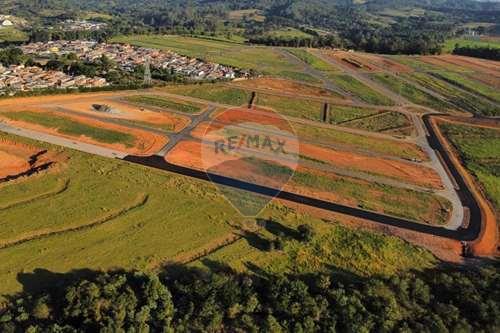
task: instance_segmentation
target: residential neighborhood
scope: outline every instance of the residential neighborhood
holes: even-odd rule
[[[72,53],[76,54],[78,58],[88,62],[95,62],[104,55],[115,62],[123,69],[131,72],[136,66],[145,64],[148,60],[152,67],[164,69],[170,69],[177,73],[196,80],[234,79],[236,76],[236,72],[234,68],[214,63],[207,62],[194,58],[183,56],[168,50],[161,50],[131,46],[132,45],[120,44],[99,43],[92,41],[77,40],[73,41],[56,41],[32,43],[22,46],[21,48],[24,54],[40,57],[49,58],[55,55],[63,55]]]
[[[103,87],[109,85],[104,78],[89,78],[85,76],[71,76],[59,71],[46,71],[39,67],[26,67],[22,65],[17,66],[3,67],[0,63],[0,96],[20,91],[29,91],[47,89],[51,88],[58,89],[85,87],[91,88],[94,87]]]

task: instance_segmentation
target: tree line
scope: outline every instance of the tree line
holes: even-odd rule
[[[500,276],[498,263],[478,268],[449,266],[432,269],[422,272],[410,272],[388,277],[364,278],[337,273],[318,273],[306,275],[273,275],[247,264],[256,274],[237,273],[220,263],[204,260],[213,271],[171,265],[162,273],[156,274],[133,271],[96,272],[84,270],[66,274],[39,272],[50,286],[43,292],[25,292],[11,297],[0,311],[0,332],[250,332],[497,332],[500,328]],[[37,280],[36,271],[32,277],[21,276],[20,281]]]
[[[487,46],[488,47],[472,46],[460,46],[457,44],[453,50],[453,54],[458,55],[473,57],[481,58],[486,59],[500,61],[500,48],[491,47]]]

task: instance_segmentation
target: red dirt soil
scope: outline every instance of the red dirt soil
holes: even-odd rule
[[[480,186],[470,173],[463,167],[458,154],[441,132],[438,125],[439,123],[448,121],[448,119],[442,118],[432,118],[431,123],[435,130],[438,136],[438,138],[450,153],[453,162],[458,170],[463,176],[467,186],[470,190],[475,199],[480,207],[482,219],[482,229],[479,238],[471,244],[472,251],[475,255],[486,256],[498,253],[499,239],[499,227],[497,224],[495,212],[491,204],[486,198]],[[467,123],[461,123],[464,125],[471,125]]]
[[[4,139],[0,139],[0,180],[8,177],[22,174],[29,171],[30,169],[35,168],[40,165],[58,159],[54,154],[50,153],[40,156],[30,164],[30,161],[33,156],[43,151],[43,149],[38,148],[19,143],[14,142]]]
[[[129,96],[137,93],[137,91],[131,91],[129,92],[117,92],[95,93],[43,96],[29,97],[11,98],[0,101],[0,106],[4,110],[18,111],[30,107],[33,109],[45,109],[50,110],[58,107],[75,111],[87,113],[94,116],[106,118],[110,118],[140,121],[153,124],[162,125],[171,125],[174,131],[179,131],[189,124],[189,118],[181,115],[167,112],[155,112],[144,108],[142,112],[140,107],[133,106],[127,103],[122,103],[114,101],[114,99]],[[92,104],[106,104],[116,109],[120,112],[116,114],[97,112],[92,109]],[[147,92],[142,92],[142,94],[147,94]]]
[[[127,147],[122,144],[111,144],[100,142],[85,136],[76,137],[60,133],[56,129],[50,128],[35,124],[21,121],[13,121],[7,118],[1,118],[6,122],[17,127],[25,128],[71,139],[117,150],[132,154],[141,155],[150,155],[157,152],[168,142],[167,138],[161,135],[152,133],[145,131],[114,124],[98,121],[90,118],[77,116],[61,115],[61,113],[57,113],[45,112],[49,114],[60,117],[65,117],[78,122],[99,128],[103,128],[129,134],[135,137],[134,147]],[[41,111],[33,111],[37,113]]]
[[[249,161],[236,159],[225,161],[219,165],[221,159],[213,155],[203,154],[203,143],[196,141],[182,141],[166,156],[166,160],[171,163],[182,166],[194,168],[201,171],[209,171],[213,173],[265,186],[277,188],[281,188],[287,191],[312,197],[353,207],[357,207],[359,203],[356,199],[333,192],[308,187],[289,180],[289,175],[280,175],[280,177],[271,177],[263,173],[255,163]],[[355,183],[369,185],[369,182],[336,175],[332,173],[316,170],[306,167],[298,166],[296,170],[309,174],[325,176],[333,180],[349,179]],[[434,214],[443,208],[436,202],[436,204],[431,204],[428,213],[422,216],[422,224],[426,221],[433,221]],[[379,201],[378,207],[382,207],[381,202],[383,193],[374,189],[370,189],[370,194],[374,198],[375,202]],[[407,198],[400,198],[407,204],[411,204],[413,199],[409,197]],[[384,213],[382,208],[377,212]],[[206,168],[206,164],[214,166]]]
[[[300,148],[301,154],[312,158],[327,162],[335,166],[343,167],[380,175],[403,180],[409,183],[438,189],[442,189],[443,185],[439,176],[434,170],[423,166],[419,166],[405,162],[366,156],[359,154],[333,150],[328,148],[320,147],[305,143],[301,143]]]

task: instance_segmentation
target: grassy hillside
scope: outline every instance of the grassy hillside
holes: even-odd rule
[[[116,268],[153,270],[168,262],[184,262],[194,258],[201,258],[212,253],[230,252],[235,266],[247,258],[261,258],[254,263],[263,263],[288,259],[280,253],[270,256],[266,249],[259,246],[252,237],[235,238],[235,232],[246,226],[257,225],[255,220],[242,218],[211,184],[115,160],[107,159],[0,133],[0,139],[9,139],[57,151],[69,159],[51,172],[0,185],[0,220],[2,224],[0,231],[0,294],[12,293],[22,289],[18,274],[40,270],[67,272],[74,269],[106,270]],[[392,261],[385,267],[375,264],[368,268],[368,261],[359,257],[347,258],[341,263],[332,257],[322,259],[340,267],[367,267],[367,274],[374,274],[427,267],[434,264],[434,258],[426,252],[394,238],[378,235],[378,245],[370,250],[374,258],[385,256],[386,249],[390,248],[395,258],[408,258],[404,260]],[[286,228],[294,228],[302,224],[310,224],[322,235],[347,233],[342,245],[346,248],[370,248],[374,236],[327,223],[273,203],[260,217],[277,221]],[[258,238],[270,236],[267,228],[255,229]],[[48,281],[38,280],[39,285]]]

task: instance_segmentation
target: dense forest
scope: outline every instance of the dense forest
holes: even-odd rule
[[[280,276],[270,275],[249,264],[254,274],[236,273],[217,262],[204,262],[216,272],[175,266],[158,275],[119,271],[104,273],[82,270],[66,274],[59,274],[39,269],[33,273],[21,273],[17,279],[26,286],[24,292],[10,299],[0,312],[0,331],[6,332],[231,332],[498,332],[500,328],[500,276],[498,266],[475,268],[442,267],[423,272],[407,273],[390,277],[363,278],[342,273]],[[49,286],[43,293],[31,288],[42,281]]]
[[[112,35],[134,33],[165,33],[222,35],[236,32],[243,35],[253,43],[290,46],[341,46],[370,52],[419,54],[438,53],[444,40],[454,34],[456,26],[468,22],[479,22],[500,23],[500,3],[489,3],[470,0],[373,0],[362,3],[350,0],[196,0],[189,1],[175,0],[170,1],[152,0],[137,1],[129,0],[106,1],[90,0],[85,1],[69,0],[30,0],[24,1],[0,0],[4,12],[27,18],[32,22],[31,40],[90,38],[103,41]],[[60,20],[75,18],[86,12],[96,12],[109,14],[107,31],[89,32],[60,31],[45,28]],[[308,37],[291,37],[270,36],[265,33],[283,27],[293,27],[307,32]],[[229,18],[233,10],[258,9],[264,18],[262,22],[246,17],[236,21]],[[401,13],[387,21],[385,10]],[[412,11],[422,11],[419,15],[407,14],[408,9]]]

